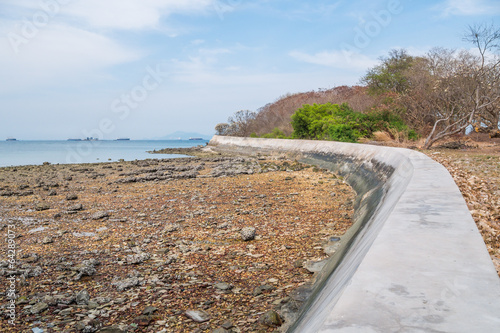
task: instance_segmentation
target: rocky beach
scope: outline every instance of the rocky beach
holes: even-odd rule
[[[0,227],[2,231],[0,271],[2,316],[0,320],[0,331],[6,332],[273,332],[282,324],[287,312],[297,308],[301,302],[300,288],[313,279],[323,260],[334,252],[336,243],[350,226],[355,194],[340,176],[278,156],[270,157],[245,157],[213,155],[174,159],[161,159],[161,155],[151,155],[160,158],[140,161],[70,165],[44,165],[0,168]],[[14,313],[9,308],[14,291],[16,297]]]

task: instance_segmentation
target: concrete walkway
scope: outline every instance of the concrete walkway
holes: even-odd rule
[[[455,183],[445,168],[423,154],[411,150],[356,144],[319,141],[240,138],[214,136],[209,145],[214,149],[245,153],[272,151],[300,154],[301,160],[342,172],[358,193],[355,228],[349,241],[327,267],[303,311],[289,332],[464,332],[499,333],[500,329],[500,281],[481,236]]]

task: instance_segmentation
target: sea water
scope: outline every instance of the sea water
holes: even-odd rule
[[[99,141],[0,141],[0,167],[10,166],[31,165],[38,165],[48,162],[52,164],[91,163],[102,162],[117,161],[122,159],[126,161],[146,159],[156,159],[182,157],[182,155],[156,154],[151,154],[146,151],[159,150],[165,148],[185,148],[200,145],[204,145],[209,141],[203,140],[134,140],[112,141],[101,140]]]

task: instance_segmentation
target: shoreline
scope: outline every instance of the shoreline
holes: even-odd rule
[[[166,147],[191,147],[200,143],[188,140],[180,141],[152,140],[110,141],[102,140],[100,141],[81,141],[77,142],[61,141],[32,141],[18,142],[13,145],[7,141],[5,145],[0,143],[0,167],[35,165],[43,165],[44,163],[59,164],[78,164],[116,162],[159,158],[147,152]],[[176,158],[173,154],[170,156],[164,156],[164,158]]]

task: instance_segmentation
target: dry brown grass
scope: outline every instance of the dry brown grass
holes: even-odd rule
[[[393,141],[391,137],[388,132],[382,131],[378,131],[373,133],[373,137],[374,141],[383,142],[388,142]]]

